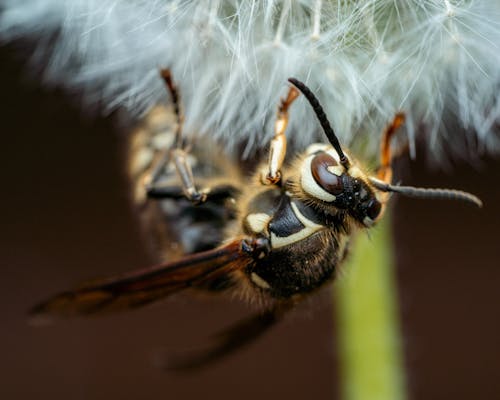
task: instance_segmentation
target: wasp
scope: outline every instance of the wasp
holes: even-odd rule
[[[192,147],[183,135],[179,93],[168,70],[162,70],[161,75],[172,97],[177,125],[173,140],[144,178],[145,203],[170,201],[179,203],[190,219],[196,225],[196,214],[201,215],[207,224],[201,226],[197,235],[188,235],[188,245],[184,246],[186,254],[151,267],[88,283],[60,293],[34,307],[31,312],[36,315],[61,316],[87,315],[143,306],[189,288],[218,292],[235,293],[244,298],[263,305],[258,313],[230,327],[213,346],[175,361],[170,367],[179,369],[199,367],[228,354],[237,348],[252,341],[281,319],[286,312],[311,293],[333,280],[347,254],[350,240],[356,231],[368,230],[382,218],[392,193],[426,199],[448,199],[464,201],[481,207],[481,200],[472,194],[458,190],[419,188],[392,184],[392,163],[391,139],[404,121],[404,113],[398,113],[383,132],[380,149],[380,166],[372,175],[341,145],[314,93],[301,81],[290,77],[288,92],[279,105],[267,159],[262,161],[248,179],[239,178],[239,182],[229,179],[195,180],[197,168],[190,159]],[[287,143],[285,134],[289,118],[289,109],[301,93],[308,100],[328,142],[313,144],[285,164]],[[177,180],[170,179],[172,170]],[[201,214],[192,210],[204,210]]]

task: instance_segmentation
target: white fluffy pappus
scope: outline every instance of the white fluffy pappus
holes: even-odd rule
[[[406,129],[413,154],[416,134],[425,135],[433,156],[454,153],[465,155],[499,151],[500,90],[500,2],[496,0],[402,0],[361,0],[357,1],[287,0],[248,1],[228,0],[197,1],[183,0],[3,0],[0,22],[0,36],[6,41],[20,37],[36,39],[37,47],[31,61],[35,64],[45,63],[43,75],[46,82],[81,89],[89,106],[98,102],[106,105],[107,111],[124,106],[133,116],[140,116],[158,102],[166,100],[167,93],[158,73],[159,68],[170,67],[180,89],[186,117],[186,132],[209,134],[224,142],[229,149],[241,143],[246,143],[246,155],[266,146],[273,133],[273,121],[279,99],[287,90],[287,78],[293,76],[305,82],[317,94],[342,143],[347,146],[362,147],[370,154],[374,154],[383,128],[399,109],[407,114]],[[288,135],[293,146],[299,149],[322,137],[312,110],[303,100],[292,106]]]

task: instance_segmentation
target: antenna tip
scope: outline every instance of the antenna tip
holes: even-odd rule
[[[294,86],[300,89],[300,88],[304,86],[304,84],[296,78],[290,77],[289,79],[288,77],[288,82],[292,84]]]
[[[483,204],[482,200],[477,197],[476,196],[476,201],[474,201],[474,202],[478,208],[483,208]]]

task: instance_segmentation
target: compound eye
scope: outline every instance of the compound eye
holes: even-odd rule
[[[344,188],[340,175],[342,174],[343,169],[334,158],[327,153],[321,152],[314,157],[311,162],[311,171],[314,179],[318,185],[328,192],[334,195],[338,195],[342,193]]]
[[[374,222],[379,215],[381,211],[381,203],[375,199],[372,199],[368,204],[366,211],[367,216]]]

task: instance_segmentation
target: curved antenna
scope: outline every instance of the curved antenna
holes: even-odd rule
[[[303,94],[307,99],[311,105],[329,141],[332,145],[338,154],[340,159],[340,163],[347,169],[349,168],[350,164],[347,158],[343,152],[340,144],[338,139],[333,130],[323,109],[315,95],[312,92],[304,83],[294,78],[289,78],[288,81],[298,88]]]
[[[459,190],[451,189],[429,188],[420,188],[409,186],[401,186],[391,185],[374,178],[369,178],[370,182],[378,189],[385,192],[394,192],[405,196],[424,199],[445,199],[462,201],[473,204],[479,207],[482,207],[483,203],[478,197],[470,193]]]

